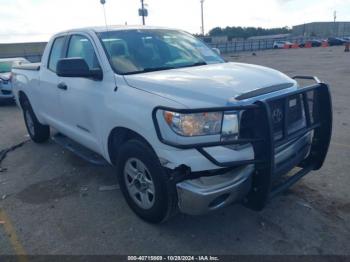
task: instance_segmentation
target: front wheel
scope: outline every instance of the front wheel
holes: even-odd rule
[[[50,135],[50,130],[49,126],[41,124],[36,117],[30,104],[29,101],[24,101],[23,108],[23,112],[25,124],[27,129],[28,133],[33,141],[37,143],[43,143],[47,141],[49,139]]]
[[[145,143],[139,140],[131,140],[123,144],[118,154],[119,158],[117,164],[118,176],[120,187],[127,202],[131,209],[140,217],[148,222],[155,223],[165,222],[176,210],[177,197],[173,187],[168,182],[167,175],[160,163],[156,155],[150,147]]]

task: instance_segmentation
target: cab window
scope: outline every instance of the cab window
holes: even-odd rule
[[[95,69],[99,69],[100,67],[97,57],[92,44],[88,38],[84,36],[80,35],[72,35],[70,39],[68,48],[67,57],[67,58],[76,57],[82,58],[85,60],[88,65],[90,70]]]
[[[64,42],[65,38],[63,37],[57,37],[54,41],[54,42],[51,49],[49,60],[48,67],[51,71],[56,72],[56,69],[58,60],[62,58],[62,51],[64,46]]]

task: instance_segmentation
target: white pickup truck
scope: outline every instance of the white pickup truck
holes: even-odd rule
[[[13,69],[14,79],[14,92],[18,106],[22,108],[27,129],[33,141],[41,144],[50,138],[50,126],[59,132],[52,138],[74,152],[96,164],[103,163],[96,155],[101,156],[108,164],[115,165],[121,189],[131,209],[139,216],[149,222],[157,223],[165,220],[177,211],[189,214],[201,214],[238,202],[256,210],[261,210],[270,198],[289,187],[310,171],[319,169],[324,162],[330,141],[332,126],[331,99],[328,86],[316,78],[303,76],[298,78],[315,80],[315,84],[301,88],[295,80],[275,70],[250,64],[225,62],[219,54],[188,33],[178,30],[149,27],[111,27],[75,29],[56,34],[47,45],[40,64],[23,65]]]

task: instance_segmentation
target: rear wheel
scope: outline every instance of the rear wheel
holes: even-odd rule
[[[33,141],[37,143],[41,143],[45,142],[49,139],[50,135],[50,130],[49,126],[41,124],[36,117],[28,100],[25,100],[22,105],[25,124],[27,129],[28,133]]]
[[[117,166],[119,183],[124,196],[131,209],[140,217],[148,222],[155,223],[163,222],[175,213],[177,200],[176,193],[173,186],[168,182],[167,175],[154,152],[147,144],[139,140],[129,140],[120,148]]]

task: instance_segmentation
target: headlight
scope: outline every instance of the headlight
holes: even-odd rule
[[[239,125],[238,114],[235,112],[208,112],[198,113],[184,114],[168,111],[163,111],[163,114],[165,121],[174,132],[180,135],[189,137],[192,136],[216,135],[221,134],[222,136],[222,140],[229,140],[238,138],[239,129]]]
[[[184,136],[192,136],[213,135],[220,134],[222,125],[223,113],[221,112],[209,112],[186,114],[182,114],[168,111],[164,111],[163,115],[166,122],[173,131],[178,134]]]
[[[225,141],[235,139],[237,139],[239,134],[239,125],[238,114],[236,113],[225,113],[224,115],[222,129],[222,140]]]

